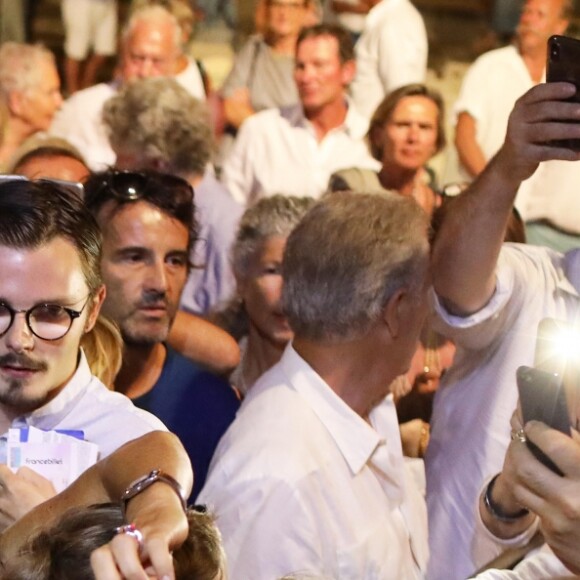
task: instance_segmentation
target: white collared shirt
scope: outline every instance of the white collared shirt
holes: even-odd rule
[[[232,580],[269,580],[293,573],[308,573],[336,580],[414,579],[423,577],[427,558],[426,518],[424,501],[403,459],[395,407],[389,396],[371,412],[369,424],[353,411],[289,345],[280,362],[263,376],[251,390],[234,422],[222,439],[214,457],[208,479],[198,499],[216,511],[218,526],[222,532]]]
[[[155,430],[167,430],[161,421],[151,414],[138,408],[123,394],[109,390],[91,373],[85,355],[81,352],[78,367],[71,379],[56,397],[43,406],[28,414],[15,418],[10,426],[22,428],[30,425],[43,430],[74,430],[83,431],[86,440],[97,444],[99,448],[99,459],[104,458],[127,442]],[[2,439],[7,438],[5,433]]]
[[[514,244],[504,244],[497,267],[495,293],[487,305],[469,317],[451,316],[438,301],[435,306],[439,317],[437,330],[452,339],[457,347],[454,363],[443,378],[435,398],[431,426],[431,434],[426,456],[427,490],[430,551],[438,555],[429,562],[428,579],[433,580],[463,580],[501,551],[506,544],[498,542],[495,553],[489,550],[489,542],[482,542],[478,523],[477,500],[485,480],[501,470],[510,438],[510,418],[517,405],[516,369],[521,365],[533,365],[537,326],[541,319],[550,317],[572,321],[580,314],[580,300],[576,288],[580,288],[578,261],[580,250],[563,255],[544,248]]]
[[[341,168],[358,167],[378,170],[381,166],[370,154],[364,138],[369,123],[350,105],[343,125],[329,131],[319,143],[314,128],[305,117],[301,105],[290,107],[266,110],[253,115],[244,122],[237,136],[233,147],[222,168],[222,181],[236,200],[243,205],[250,205],[261,198],[277,194],[319,197],[327,190],[330,175]]]

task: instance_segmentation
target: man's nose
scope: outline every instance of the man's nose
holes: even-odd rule
[[[167,291],[168,285],[168,277],[165,262],[155,262],[149,267],[147,279],[146,281],[148,290],[153,290],[164,293]]]
[[[34,343],[34,336],[27,324],[24,313],[16,313],[11,326],[3,338],[8,349],[14,352],[21,352],[32,349]]]

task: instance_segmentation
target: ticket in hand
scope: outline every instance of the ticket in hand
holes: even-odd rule
[[[23,466],[28,467],[52,482],[58,493],[67,487],[82,473],[98,460],[98,448],[96,444],[84,441],[82,431],[67,432],[63,431],[45,431],[32,427],[22,429],[12,428],[8,432],[7,451],[7,464],[14,471]]]

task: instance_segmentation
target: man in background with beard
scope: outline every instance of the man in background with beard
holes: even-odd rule
[[[194,219],[193,190],[187,181],[171,175],[155,172],[119,172],[110,170],[92,175],[85,183],[85,203],[100,225],[103,236],[102,273],[107,292],[102,313],[118,324],[123,338],[123,363],[115,381],[115,389],[129,397],[138,406],[156,415],[180,438],[192,462],[195,478],[192,500],[202,487],[215,448],[222,435],[234,418],[240,403],[227,382],[204,370],[165,343],[178,308],[182,291],[188,275],[190,250],[197,239],[197,224]]]

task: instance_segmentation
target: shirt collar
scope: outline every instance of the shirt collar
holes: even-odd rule
[[[389,443],[400,451],[400,440],[393,436],[392,423],[394,419],[396,433],[398,433],[396,414],[392,400],[386,399],[371,412],[370,420],[373,426],[365,421],[347,405],[289,344],[280,362],[280,367],[290,384],[306,401],[331,435],[353,474],[358,474],[369,461],[379,446]],[[393,405],[392,414],[388,410],[389,405]]]
[[[342,125],[336,127],[331,131],[342,130],[350,136],[354,138],[363,138],[368,130],[368,120],[359,113],[349,97],[345,95],[345,99],[347,106],[347,113],[344,121]],[[287,120],[293,126],[300,127],[311,127],[311,123],[305,116],[301,104],[280,108],[280,115]]]

